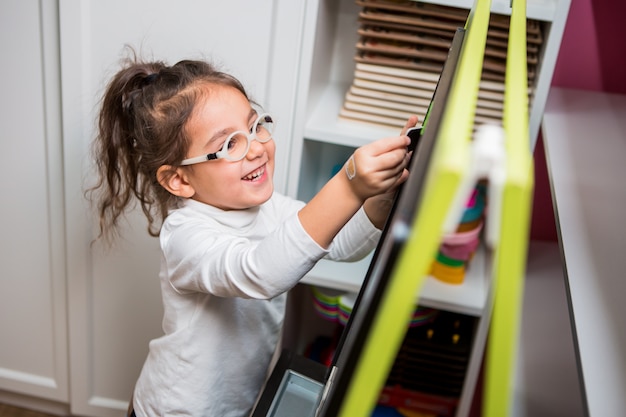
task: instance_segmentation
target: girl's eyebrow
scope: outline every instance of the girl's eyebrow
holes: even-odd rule
[[[221,138],[225,137],[226,136],[236,130],[237,129],[229,128],[225,128],[216,132],[210,137],[205,146],[207,146]],[[256,118],[257,114],[256,110],[252,108],[249,113],[248,116],[249,123],[253,122]]]
[[[258,115],[257,111],[255,109],[251,108],[250,112],[248,117],[249,121],[255,121]]]
[[[216,132],[212,137],[211,136],[207,142],[207,146],[208,145],[229,134],[229,133],[234,130],[227,128],[226,128]]]

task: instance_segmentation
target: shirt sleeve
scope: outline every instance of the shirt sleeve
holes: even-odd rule
[[[170,284],[178,293],[195,292],[204,292],[223,297],[230,297],[234,296],[257,299],[270,299],[290,289],[328,252],[317,244],[305,231],[299,221],[295,211],[271,232],[259,240],[252,240],[248,237],[222,233],[214,227],[193,223],[181,225],[171,232],[166,240],[162,240],[166,271]]]
[[[333,240],[329,248],[329,252],[325,258],[332,260],[352,262],[362,259],[374,249],[378,242],[382,232],[373,225],[362,206],[346,225],[341,230]]]
[[[234,226],[226,226],[210,216],[199,217],[191,211],[168,217],[162,229],[160,238],[164,261],[161,273],[175,291],[182,294],[200,292],[222,297],[238,297],[254,299],[271,299],[290,289],[324,257],[337,261],[356,261],[366,256],[377,244],[381,233],[371,222],[362,207],[337,235],[327,250],[318,245],[307,233],[300,222],[297,213],[304,203],[277,195],[258,218],[257,225],[248,232]]]

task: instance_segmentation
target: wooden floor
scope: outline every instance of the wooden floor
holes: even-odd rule
[[[34,411],[24,409],[4,404],[0,404],[0,417],[55,417],[50,415]]]

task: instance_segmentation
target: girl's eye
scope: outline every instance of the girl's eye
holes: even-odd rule
[[[238,137],[236,136],[235,136],[231,138],[228,143],[228,150],[231,150],[237,146]]]

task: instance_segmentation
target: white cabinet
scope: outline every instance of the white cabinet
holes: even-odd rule
[[[66,200],[68,248],[69,317],[71,368],[71,405],[73,413],[92,416],[118,416],[127,406],[134,384],[147,353],[149,340],[161,334],[162,308],[158,278],[159,252],[157,239],[148,237],[145,220],[140,212],[130,214],[123,236],[114,249],[107,251],[98,243],[90,247],[96,223],[82,194],[85,186],[92,180],[89,169],[89,144],[94,135],[95,111],[105,83],[116,70],[126,44],[132,45],[142,58],[167,60],[171,65],[183,58],[198,58],[211,60],[241,80],[253,98],[279,117],[276,136],[278,147],[276,182],[279,190],[284,187],[291,130],[290,115],[295,95],[296,75],[291,69],[298,63],[298,42],[303,9],[302,2],[274,0],[214,2],[196,1],[169,2],[144,0],[129,2],[121,0],[102,2],[96,1],[62,0],[60,4],[63,114],[66,179]]]
[[[299,63],[301,26],[304,19],[304,1],[264,0],[253,2],[241,0],[220,3],[188,0],[179,2],[138,0],[134,2],[65,0],[40,2],[32,1],[3,1],[0,5],[0,50],[4,60],[0,80],[2,90],[0,122],[4,204],[1,209],[3,240],[1,255],[0,308],[0,399],[60,413],[89,416],[119,416],[125,411],[147,351],[149,340],[161,334],[162,308],[158,278],[159,252],[157,239],[148,236],[144,216],[138,211],[128,214],[121,239],[112,250],[94,242],[97,223],[83,192],[94,181],[90,152],[99,100],[106,83],[118,68],[128,43],[142,58],[165,60],[172,64],[183,58],[208,59],[239,78],[256,101],[278,116],[276,189],[285,191],[298,74],[292,70]]]
[[[290,194],[304,200],[309,200],[345,161],[355,148],[376,139],[399,134],[399,129],[343,120],[338,117],[347,91],[354,77],[355,63],[355,46],[358,40],[359,12],[362,8],[353,0],[315,0],[307,2],[307,19],[304,26],[297,106],[295,112],[295,134],[292,149],[288,190]],[[464,283],[458,286],[444,284],[432,278],[428,279],[420,296],[419,305],[472,315],[480,318],[465,386],[472,387],[476,378],[487,332],[491,307],[490,284],[490,254],[480,250],[472,262]],[[527,17],[538,21],[542,31],[543,41],[538,53],[539,60],[531,98],[530,119],[530,144],[534,148],[571,0],[528,0]],[[304,279],[304,283],[337,290],[357,292],[365,276],[370,258],[357,263],[340,265],[322,260]],[[468,9],[473,5],[473,0],[430,0],[423,2]],[[467,415],[471,403],[473,388],[464,390],[457,416]],[[492,0],[492,13],[510,15],[510,0]]]
[[[0,188],[4,200],[0,208],[0,226],[2,233],[0,256],[0,396],[4,399],[10,390],[15,400],[22,395],[31,395],[57,404],[68,402],[68,374],[65,266],[65,240],[63,202],[63,165],[60,117],[60,93],[58,63],[58,31],[56,9],[51,2],[13,0],[0,2],[0,52],[3,62],[0,72],[0,171],[3,179]]]

